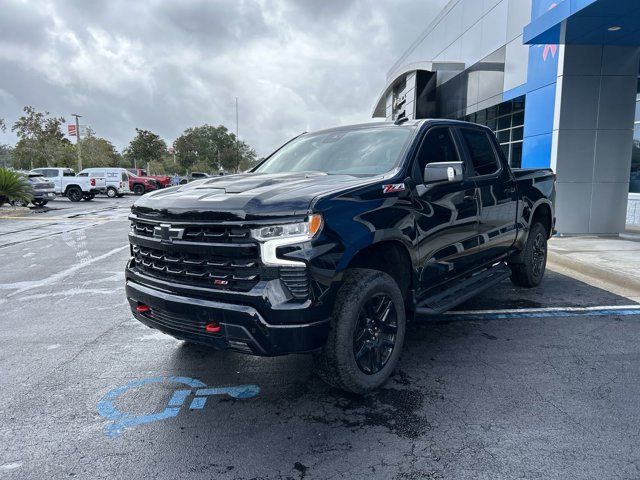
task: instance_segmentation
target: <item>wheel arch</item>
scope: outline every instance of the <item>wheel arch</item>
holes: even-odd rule
[[[366,268],[381,271],[390,275],[397,283],[405,299],[412,288],[413,284],[413,267],[411,257],[408,248],[402,241],[393,239],[387,239],[370,245],[361,249],[353,256],[347,266],[347,268]]]
[[[547,232],[547,236],[550,237],[553,233],[554,224],[553,219],[553,211],[550,202],[546,201],[540,201],[532,210],[530,218],[529,228],[537,222],[542,223],[545,228]]]

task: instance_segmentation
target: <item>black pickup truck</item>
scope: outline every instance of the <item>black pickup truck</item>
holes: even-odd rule
[[[348,392],[363,393],[381,385],[392,372],[401,353],[407,322],[422,314],[437,315],[509,277],[518,286],[533,287],[539,284],[545,272],[547,241],[554,229],[555,176],[551,170],[510,169],[491,130],[474,124],[443,119],[362,124],[303,134],[283,146],[248,173],[210,178],[150,193],[137,200],[131,209],[130,258],[126,270],[126,293],[135,317],[143,323],[184,341],[268,356],[305,352],[314,354],[316,370],[325,381]]]

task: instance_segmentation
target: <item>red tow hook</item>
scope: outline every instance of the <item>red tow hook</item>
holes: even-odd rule
[[[221,327],[219,324],[215,323],[210,323],[205,326],[205,331],[209,333],[218,333],[221,331]]]
[[[141,304],[136,307],[136,311],[140,313],[146,313],[151,311],[151,307],[147,306],[149,305]]]

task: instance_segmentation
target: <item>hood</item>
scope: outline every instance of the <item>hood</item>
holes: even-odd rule
[[[308,213],[312,200],[322,194],[346,190],[372,182],[372,177],[361,178],[349,175],[330,175],[314,172],[274,174],[250,173],[216,177],[198,180],[182,186],[172,187],[150,193],[137,200],[132,208],[133,213],[143,216],[162,216],[168,218],[180,218],[228,221],[247,220],[304,215]]]

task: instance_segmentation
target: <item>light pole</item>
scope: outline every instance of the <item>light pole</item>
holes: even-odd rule
[[[79,120],[82,116],[83,115],[75,114],[70,114],[75,117],[76,129],[76,136],[77,140],[76,145],[77,145],[78,163],[78,171],[79,173],[82,169],[81,147],[80,142],[81,138],[80,137],[80,129]]]
[[[233,173],[237,173],[239,169],[240,157],[239,147],[240,147],[239,141],[238,112],[238,97],[235,98],[236,116],[236,165],[235,172]]]

